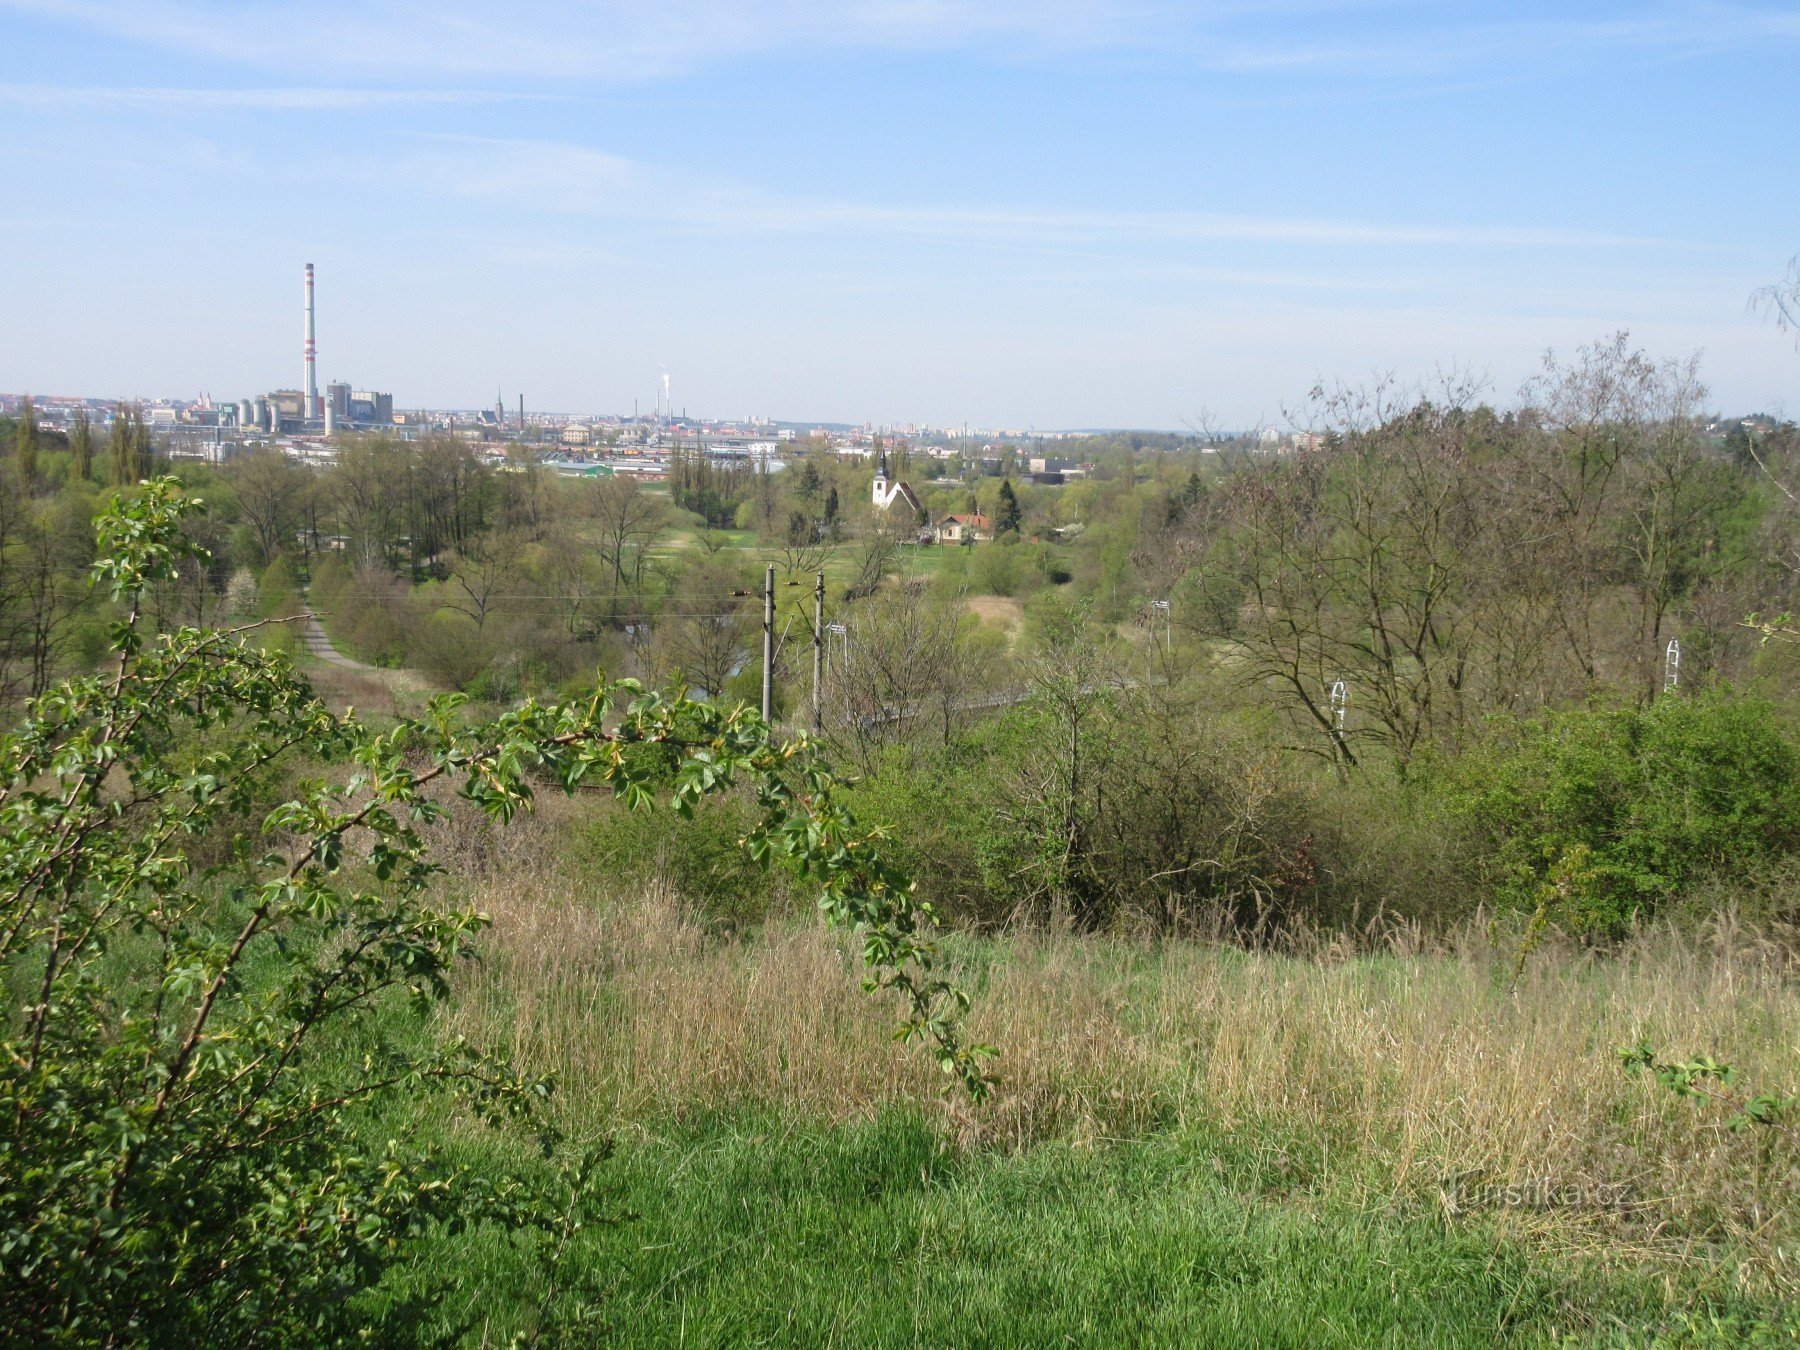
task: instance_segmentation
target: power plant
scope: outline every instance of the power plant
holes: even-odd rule
[[[272,434],[319,432],[326,434],[349,428],[391,425],[393,421],[393,397],[388,393],[352,389],[347,383],[335,382],[327,387],[327,397],[321,398],[318,390],[314,263],[304,264],[303,319],[303,369],[300,389],[277,389],[257,398],[240,400],[235,406],[227,403],[221,411],[234,411],[239,427],[259,429]]]

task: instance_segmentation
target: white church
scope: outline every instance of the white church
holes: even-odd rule
[[[878,510],[887,511],[897,500],[917,517],[924,513],[922,504],[910,485],[904,482],[897,482],[890,479],[885,449],[881,454],[872,487],[872,503]]]

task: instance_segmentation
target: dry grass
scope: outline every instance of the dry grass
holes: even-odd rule
[[[412,671],[356,670],[314,661],[305,666],[304,674],[322,701],[333,709],[353,708],[364,717],[383,717],[415,714],[431,694],[438,692],[423,677]]]
[[[996,626],[1010,636],[1016,635],[1023,628],[1024,604],[1016,598],[984,595],[968,597],[965,602],[967,610],[983,623]]]
[[[1239,1156],[1261,1156],[1260,1186],[1296,1195],[1322,1191],[1366,1205],[1438,1206],[1445,1175],[1472,1170],[1491,1182],[1628,1185],[1633,1203],[1621,1209],[1517,1209],[1498,1216],[1503,1226],[1621,1258],[1696,1259],[1722,1238],[1749,1255],[1730,1275],[1763,1288],[1792,1289],[1794,1157],[1724,1128],[1719,1111],[1692,1105],[1622,1073],[1614,1050],[1644,1038],[1674,1055],[1710,1051],[1736,1064],[1749,1085],[1799,1087],[1800,995],[1784,951],[1722,924],[1702,942],[1659,932],[1612,956],[1543,950],[1513,985],[1511,953],[1491,950],[1478,932],[1434,951],[1409,943],[1373,956],[1325,947],[1308,957],[1245,953],[1228,947],[1018,934],[994,942],[951,942],[976,998],[972,1032],[999,1047],[1000,1090],[979,1108],[945,1095],[930,1065],[887,1039],[889,1010],[861,993],[847,943],[802,921],[772,927],[750,940],[713,937],[668,894],[607,897],[570,881],[548,863],[543,820],[534,830],[457,845],[482,874],[471,897],[496,919],[483,964],[463,983],[454,1014],[463,1029],[509,1048],[527,1068],[559,1074],[565,1112],[614,1125],[755,1105],[795,1117],[863,1118],[896,1101],[922,1104],[970,1146],[1023,1147],[1051,1139],[1087,1146],[1152,1130],[1191,1130]]]

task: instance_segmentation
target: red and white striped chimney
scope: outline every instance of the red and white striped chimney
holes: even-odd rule
[[[304,389],[306,416],[311,419],[320,416],[317,391],[314,304],[314,265],[308,261],[305,265],[304,381]]]

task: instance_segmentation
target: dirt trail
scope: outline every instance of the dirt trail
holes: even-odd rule
[[[315,615],[307,614],[300,632],[307,651],[313,657],[333,666],[348,670],[373,672],[376,668],[345,656],[332,645],[328,635]]]

